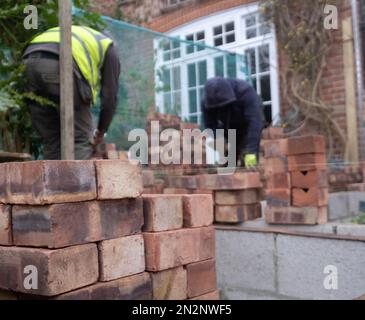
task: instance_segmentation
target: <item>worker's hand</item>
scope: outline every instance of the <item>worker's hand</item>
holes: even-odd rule
[[[252,168],[257,166],[257,158],[255,154],[248,154],[246,155],[245,155],[244,159],[244,163],[246,168]]]
[[[103,143],[104,141],[105,133],[100,131],[96,129],[94,132],[93,139],[93,143],[94,147],[95,147]]]

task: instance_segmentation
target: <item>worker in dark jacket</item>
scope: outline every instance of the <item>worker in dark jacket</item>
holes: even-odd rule
[[[75,159],[90,159],[93,155],[97,145],[101,144],[111,122],[116,108],[120,69],[120,64],[116,48],[110,38],[88,27],[72,26],[72,46],[74,82],[75,153]],[[57,26],[35,37],[25,51],[23,55],[29,86],[28,90],[55,103],[57,107],[46,106],[34,103],[30,104],[30,112],[33,125],[43,139],[44,159],[56,160],[61,158],[60,145],[60,124],[59,105],[60,91],[59,68],[59,54],[60,30]],[[96,102],[99,86],[101,99],[101,109],[97,129],[94,128],[90,106]]]
[[[216,77],[208,80],[205,86],[205,96],[202,102],[202,109],[205,127],[213,130],[220,129],[225,129],[225,136],[227,140],[227,129],[236,129],[236,144],[237,162],[242,164],[246,167],[254,167],[257,165],[261,133],[264,126],[262,111],[262,102],[253,87],[243,80],[233,79],[227,79],[220,77]]]

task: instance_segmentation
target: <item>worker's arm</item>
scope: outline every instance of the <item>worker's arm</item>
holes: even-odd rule
[[[108,49],[105,57],[103,66],[101,70],[101,108],[98,126],[98,130],[102,135],[107,131],[110,124],[114,115],[116,108],[118,94],[119,84],[120,67],[120,63],[117,51],[114,45],[111,45]]]
[[[263,122],[261,109],[262,107],[262,103],[260,98],[252,87],[245,94],[243,98],[242,105],[241,109],[243,114],[245,124],[247,125],[247,135],[244,146],[238,146],[243,150],[245,154],[259,154],[259,145],[262,131],[264,124]]]

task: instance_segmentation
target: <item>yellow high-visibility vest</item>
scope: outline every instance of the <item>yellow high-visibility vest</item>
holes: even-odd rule
[[[72,26],[72,55],[80,70],[85,79],[87,80],[91,88],[93,96],[93,103],[95,103],[100,81],[100,69],[103,64],[105,55],[107,50],[113,41],[99,32],[89,27],[77,26]],[[31,44],[48,43],[60,43],[60,27],[54,27],[37,36],[30,42]]]

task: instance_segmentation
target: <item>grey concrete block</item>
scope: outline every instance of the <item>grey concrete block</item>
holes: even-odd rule
[[[365,239],[365,225],[347,224],[341,224],[337,225],[337,234],[340,235],[347,235],[359,237],[364,237]]]
[[[361,214],[360,207],[360,203],[361,201],[365,201],[365,192],[348,192],[348,207],[349,215],[352,216],[356,216],[360,214]]]
[[[333,193],[329,194],[328,213],[328,217],[329,221],[332,221],[351,216],[350,212],[349,211],[349,201],[348,192],[339,192],[337,193]]]
[[[219,289],[223,291],[230,288],[249,289],[275,291],[275,260],[274,235],[270,234],[256,233],[240,231],[217,230],[216,235],[217,251],[216,255],[218,284]]]
[[[277,240],[278,270],[278,284],[279,294],[287,296],[291,296],[306,299],[352,299],[361,295],[365,292],[365,243],[357,241],[326,239],[278,235]],[[338,271],[338,290],[326,290],[324,286],[324,281],[328,275],[324,273],[324,268],[329,265],[334,265]]]
[[[274,292],[260,291],[252,290],[244,290],[232,288],[228,288],[223,292],[221,292],[221,299],[224,300],[293,300],[296,298],[281,296],[279,295]]]

